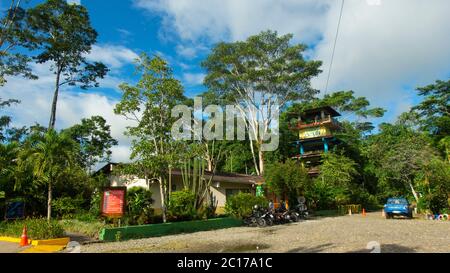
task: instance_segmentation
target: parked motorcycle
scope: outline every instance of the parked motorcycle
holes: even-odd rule
[[[274,223],[277,224],[282,224],[291,222],[292,219],[291,214],[288,210],[281,208],[277,208],[273,214],[274,218]]]
[[[298,215],[300,219],[307,219],[308,215],[307,207],[305,203],[306,202],[301,202],[295,206],[294,210]]]
[[[265,210],[260,217],[262,219],[264,219],[264,221],[260,221],[260,224],[265,224],[259,226],[272,226],[274,223],[274,217],[273,213],[269,210]]]
[[[244,224],[248,225],[246,226],[251,226],[253,227],[258,226],[263,227],[267,225],[268,225],[269,220],[266,221],[267,217],[268,217],[266,212],[260,208],[258,207],[260,206],[255,205],[253,208],[252,213],[251,215],[245,218],[244,219]]]

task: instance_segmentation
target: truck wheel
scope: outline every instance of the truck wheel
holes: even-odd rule
[[[390,213],[386,213],[385,215],[386,219],[391,219],[391,214]]]

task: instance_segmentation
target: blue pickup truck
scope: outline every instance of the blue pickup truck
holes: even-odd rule
[[[403,216],[407,217],[411,219],[413,218],[412,208],[409,203],[407,199],[398,197],[396,198],[389,198],[384,206],[384,210],[386,218],[386,219],[390,219],[394,217],[395,216]]]

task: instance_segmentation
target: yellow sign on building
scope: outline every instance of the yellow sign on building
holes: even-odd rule
[[[301,139],[305,139],[321,137],[331,135],[330,129],[324,126],[316,126],[318,127],[313,127],[301,129],[299,133],[299,138]]]

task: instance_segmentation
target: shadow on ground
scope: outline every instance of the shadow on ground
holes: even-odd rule
[[[329,248],[334,245],[330,243],[326,243],[328,244],[324,244],[312,247],[300,247],[291,249],[286,252],[288,253],[316,253],[321,252]]]
[[[415,253],[416,251],[414,248],[402,246],[397,244],[381,244],[379,253]],[[370,253],[374,250],[370,249],[361,249],[359,250],[347,252],[348,253]]]

